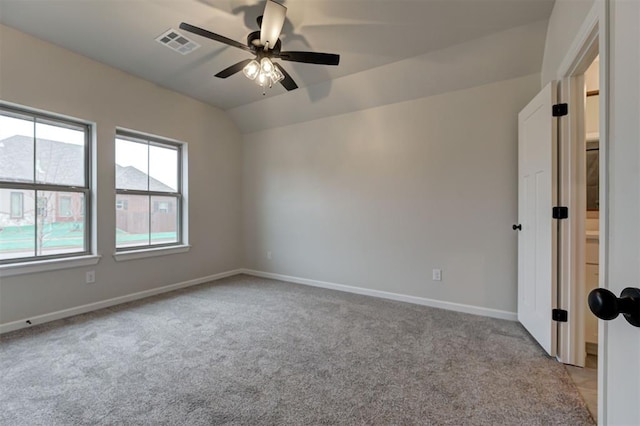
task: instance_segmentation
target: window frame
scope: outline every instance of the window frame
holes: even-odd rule
[[[148,244],[118,247],[116,236],[115,247],[115,255],[124,259],[123,255],[144,252],[154,253],[188,247],[187,242],[185,218],[186,207],[184,194],[186,177],[183,172],[186,147],[186,143],[158,136],[126,129],[117,128],[114,140],[114,149],[118,139],[142,144],[148,147],[155,146],[166,148],[170,147],[176,150],[177,156],[176,163],[177,191],[173,192],[154,191],[149,189],[150,170],[149,163],[149,151],[147,151],[147,190],[129,189],[118,188],[116,182],[115,187],[116,198],[114,205],[114,211],[129,211],[128,199],[126,200],[127,208],[119,210],[117,197],[121,195],[148,196],[149,232]],[[151,233],[151,219],[153,212],[152,197],[172,197],[176,199],[176,241],[172,242],[156,244],[152,243]],[[118,164],[114,162],[114,168]]]
[[[59,116],[54,113],[37,111],[27,108],[9,105],[0,101],[0,115],[31,121],[34,129],[33,138],[34,145],[32,182],[9,181],[0,179],[0,189],[23,191],[34,191],[34,213],[38,210],[37,201],[41,192],[68,193],[77,193],[82,194],[84,199],[83,208],[83,250],[65,253],[37,255],[37,236],[34,242],[34,256],[0,259],[0,268],[20,266],[67,259],[85,257],[93,255],[94,233],[93,213],[92,209],[94,185],[92,178],[93,174],[93,159],[92,142],[94,126],[90,123],[75,118]],[[84,149],[84,156],[83,160],[84,168],[84,186],[74,185],[43,183],[38,181],[37,172],[37,151],[36,147],[37,135],[36,131],[37,124],[44,124],[68,129],[79,130],[84,133],[83,145]],[[34,217],[34,233],[37,233],[37,213]],[[24,203],[23,205],[23,219],[24,217]]]

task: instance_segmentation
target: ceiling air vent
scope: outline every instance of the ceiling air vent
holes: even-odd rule
[[[155,40],[173,50],[185,55],[195,50],[201,46],[193,41],[187,38],[173,29],[170,29],[164,33]]]

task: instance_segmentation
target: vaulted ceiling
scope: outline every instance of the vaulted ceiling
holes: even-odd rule
[[[267,90],[264,96],[261,89],[239,73],[225,80],[213,77],[217,72],[250,56],[247,52],[181,31],[202,47],[186,55],[175,52],[154,40],[170,28],[177,30],[181,22],[187,22],[244,43],[248,34],[258,29],[256,19],[264,10],[264,0],[0,0],[0,22],[83,55],[223,109],[240,112],[266,101],[273,104],[272,98],[289,97],[302,100],[301,94],[313,87],[324,87],[323,92],[329,92],[349,81],[357,81],[352,76],[387,65],[387,69],[396,70],[387,78],[403,80],[402,69],[390,64],[403,63],[410,67],[412,58],[425,58],[431,53],[454,48],[481,38],[547,20],[553,7],[553,0],[280,0],[288,9],[281,37],[284,50],[306,50],[341,54],[341,62],[337,67],[285,62],[281,63],[301,87],[295,96],[279,85]],[[536,38],[534,47],[520,40],[524,56],[532,48],[537,61],[541,61],[540,45],[544,46],[544,31],[538,29],[525,37]],[[308,103],[317,100],[310,95],[305,97]]]

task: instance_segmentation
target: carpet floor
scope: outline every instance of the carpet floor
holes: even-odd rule
[[[594,424],[563,365],[548,357],[518,323],[481,317],[415,305],[241,275],[214,282],[9,333],[0,337],[0,425],[58,425],[91,424],[294,425],[345,424],[397,425],[401,424],[504,425]]]

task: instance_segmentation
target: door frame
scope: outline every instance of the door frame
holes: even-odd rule
[[[568,311],[568,323],[559,323],[558,338],[558,360],[568,364],[584,366],[585,348],[584,324],[586,311],[586,296],[583,284],[585,277],[585,249],[586,245],[585,214],[575,214],[571,212],[586,212],[585,158],[584,145],[585,138],[584,115],[584,73],[599,53],[599,126],[600,140],[599,145],[600,183],[599,238],[599,287],[607,288],[608,252],[608,172],[609,86],[609,31],[608,27],[609,5],[608,0],[596,0],[578,32],[557,72],[557,78],[560,82],[558,95],[560,102],[569,103],[569,116],[560,121],[559,142],[559,202],[569,208],[569,217],[560,227],[559,237],[558,306]],[[598,424],[602,424],[606,417],[606,352],[604,348],[608,333],[600,320],[598,334]]]

